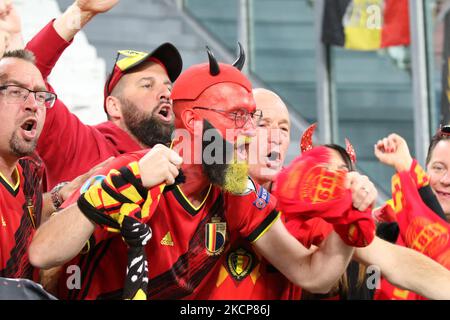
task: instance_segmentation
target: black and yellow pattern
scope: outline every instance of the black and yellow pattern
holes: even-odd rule
[[[144,247],[150,239],[152,234],[150,227],[146,224],[155,210],[165,185],[161,184],[148,190],[142,184],[137,161],[117,170],[113,168],[102,182],[91,186],[78,200],[78,205],[81,211],[92,221],[112,232],[120,232],[128,247],[128,256],[127,273],[124,286],[124,299],[146,299],[148,280],[148,263]]]

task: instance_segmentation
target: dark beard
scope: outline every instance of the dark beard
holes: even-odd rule
[[[226,191],[239,194],[244,192],[247,186],[248,168],[247,164],[234,163],[233,159],[234,155],[234,145],[223,139],[218,130],[213,127],[206,119],[203,123],[202,156],[202,166],[204,171],[211,183],[221,188]],[[213,130],[215,139],[219,136],[220,141],[207,141],[205,138],[205,132],[208,130]],[[217,148],[206,148],[211,144],[218,145],[223,149],[219,150],[220,154],[216,154]]]
[[[174,129],[174,124],[167,125],[161,122],[156,118],[155,114],[147,115],[138,109],[138,108],[134,103],[127,99],[121,98],[123,119],[127,128],[138,140],[142,144],[149,147],[152,147],[157,144],[163,144],[169,147],[171,140],[171,136]],[[154,109],[157,110],[158,106]]]
[[[225,183],[225,175],[228,167],[227,160],[227,153],[229,159],[232,155],[233,149],[233,145],[227,141],[222,138],[218,141],[213,140],[211,141],[206,141],[205,137],[205,133],[207,130],[211,130],[215,131],[214,137],[221,137],[219,131],[213,127],[211,123],[206,120],[203,120],[202,159],[202,166],[204,171],[208,177],[211,183],[220,187],[223,187]],[[216,143],[222,146],[221,154],[216,154],[216,149],[212,150],[211,155],[204,152],[208,145],[212,143]],[[208,158],[211,157],[212,159]]]

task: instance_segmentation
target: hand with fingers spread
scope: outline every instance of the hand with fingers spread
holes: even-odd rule
[[[377,196],[377,191],[374,185],[367,176],[362,175],[357,172],[349,172],[346,177],[345,186],[346,188],[351,190],[352,194],[352,199],[353,207],[360,211],[364,211],[375,203]]]
[[[179,174],[179,170],[182,164],[182,158],[173,150],[161,144],[157,144],[143,157],[138,161],[143,187],[149,188],[157,185],[163,183],[170,185],[174,183],[176,178]]]
[[[405,171],[409,170],[413,161],[407,144],[404,138],[403,138],[397,134],[393,133],[377,142],[374,147],[374,151],[375,155],[381,163],[391,166],[398,172]]]

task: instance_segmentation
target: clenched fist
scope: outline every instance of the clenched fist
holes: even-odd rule
[[[150,188],[165,182],[168,186],[174,183],[176,178],[179,174],[179,170],[182,164],[182,158],[173,150],[161,144],[157,144],[143,157],[138,161],[142,182],[145,188]]]
[[[374,152],[375,156],[379,159],[379,161],[387,165],[394,167],[397,172],[406,171],[410,169],[413,160],[410,154],[408,146],[404,138],[394,133],[393,133],[377,142],[374,147]]]

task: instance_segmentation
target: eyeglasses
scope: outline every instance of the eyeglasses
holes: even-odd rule
[[[446,125],[442,126],[442,124],[439,129],[438,135],[439,134],[442,138],[442,136],[449,137],[450,135],[450,125]]]
[[[195,109],[207,110],[219,113],[224,115],[235,121],[235,124],[236,128],[242,128],[248,121],[250,117],[257,122],[258,122],[262,119],[263,115],[262,110],[256,110],[252,112],[250,112],[245,109],[240,109],[236,111],[232,112],[210,108],[205,107],[198,106],[192,108]]]
[[[15,104],[13,103],[22,103],[27,100],[30,93],[33,93],[38,106],[44,106],[47,108],[52,108],[57,98],[57,95],[51,92],[45,91],[35,91],[16,85],[5,85],[0,87],[0,91],[2,91],[7,103]]]

